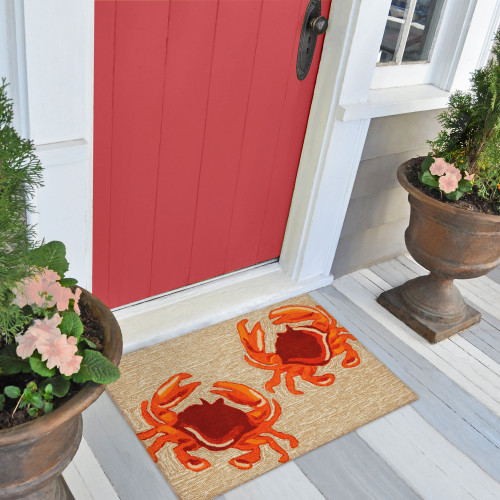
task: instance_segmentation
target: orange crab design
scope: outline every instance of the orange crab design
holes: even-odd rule
[[[319,304],[315,307],[301,306],[288,306],[275,309],[268,314],[274,325],[287,324],[285,331],[278,332],[275,344],[275,352],[265,352],[265,333],[258,321],[249,333],[247,327],[248,319],[241,320],[237,325],[240,338],[246,350],[245,360],[251,365],[263,369],[275,371],[272,377],[265,385],[266,390],[273,393],[273,388],[281,383],[281,375],[285,373],[286,385],[291,394],[304,394],[296,389],[294,378],[299,376],[304,380],[318,386],[328,386],[334,382],[335,376],[331,373],[316,375],[318,367],[327,365],[333,357],[346,353],[341,365],[345,368],[356,367],[360,362],[359,355],[351,345],[347,343],[348,339],[357,340],[344,328],[338,327],[336,320],[324,309]]]
[[[249,469],[261,459],[260,446],[267,444],[280,455],[279,462],[283,463],[289,460],[289,455],[276,441],[274,437],[289,441],[291,448],[295,448],[299,443],[293,436],[277,431],[272,428],[280,416],[282,407],[273,399],[272,404],[257,391],[242,384],[221,381],[214,383],[211,393],[220,395],[236,404],[249,406],[253,409],[246,413],[237,407],[229,405],[220,397],[213,404],[201,399],[201,404],[192,404],[179,413],[175,413],[172,409],[191,394],[202,382],[194,382],[181,386],[180,382],[192,376],[186,373],[180,373],[173,376],[156,391],[151,400],[151,414],[148,410],[148,401],[142,401],[141,408],[142,416],[152,428],[136,435],[142,441],[160,434],[147,449],[154,461],[158,462],[157,453],[167,442],[177,443],[173,450],[180,463],[190,470],[198,472],[210,467],[211,463],[203,458],[194,456],[189,453],[202,448],[215,452],[232,448],[246,452],[228,462],[239,469]]]

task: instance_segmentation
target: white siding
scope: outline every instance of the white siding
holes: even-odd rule
[[[413,157],[427,154],[429,149],[425,141],[435,138],[440,128],[435,118],[441,110],[404,114],[372,119],[366,140],[332,268],[333,275],[337,278],[354,270],[366,267],[380,261],[394,257],[406,251],[404,240],[404,231],[408,224],[409,208],[406,191],[399,186],[396,177],[396,170],[401,163]]]

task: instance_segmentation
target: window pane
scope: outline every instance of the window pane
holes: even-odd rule
[[[404,62],[413,62],[418,61],[423,62],[428,61],[441,11],[443,0],[417,0],[402,60]]]
[[[393,0],[389,9],[388,18],[379,54],[379,63],[386,63],[396,61],[396,55],[400,44],[402,40],[403,27],[408,15],[408,10],[412,1],[408,0]]]

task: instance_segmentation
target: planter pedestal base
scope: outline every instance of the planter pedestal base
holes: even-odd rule
[[[412,329],[431,343],[435,343],[473,326],[481,320],[481,314],[464,301],[452,280],[431,274],[426,276],[415,278],[398,287],[384,292],[377,298],[377,302]]]
[[[64,479],[61,475],[52,481],[46,486],[39,490],[29,495],[21,498],[24,500],[45,500],[49,499],[54,500],[75,500],[75,498],[71,492]]]

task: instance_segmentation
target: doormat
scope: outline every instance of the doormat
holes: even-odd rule
[[[180,499],[188,500],[212,498],[417,399],[416,395],[328,313],[306,294],[124,356],[120,364],[121,378],[106,388]]]

